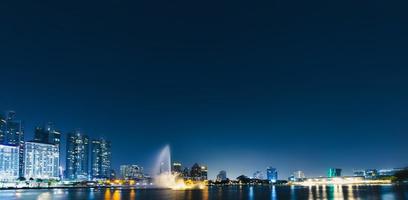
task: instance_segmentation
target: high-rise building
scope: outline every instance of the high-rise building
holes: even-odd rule
[[[23,173],[24,167],[24,132],[23,128],[22,123],[21,121],[15,119],[15,112],[13,111],[8,111],[5,116],[0,119],[0,142],[1,144],[17,146],[19,151],[19,176],[21,177],[25,174]]]
[[[25,158],[24,177],[27,179],[33,178],[36,179],[59,179],[59,150],[57,145],[52,144],[40,143],[31,141],[33,142],[25,142]]]
[[[341,176],[341,172],[342,170],[338,168],[330,168],[328,171],[328,177],[331,178],[335,177],[339,177]]]
[[[275,183],[278,179],[278,173],[277,169],[272,167],[268,167],[266,171],[267,171],[267,178],[270,182]]]
[[[172,172],[175,173],[182,174],[182,164],[178,162],[173,162],[172,168]]]
[[[227,180],[227,174],[225,170],[221,170],[223,171],[220,171],[216,178],[217,183],[218,182],[225,181]]]
[[[195,163],[192,167],[190,173],[190,177],[192,180],[199,181],[203,181],[208,179],[208,170],[207,166],[203,165],[201,167],[199,164]]]
[[[54,124],[50,122],[41,127],[36,127],[34,134],[34,141],[42,143],[54,144],[60,147],[61,137],[61,133],[55,129]]]
[[[34,141],[37,142],[43,143],[56,145],[58,147],[59,151],[61,151],[61,145],[60,147],[61,139],[61,133],[55,129],[54,124],[50,122],[47,123],[42,126],[36,127],[34,131]],[[61,155],[61,152],[59,152],[60,153]],[[61,164],[61,159],[60,162]]]
[[[110,169],[109,175],[109,179],[116,179],[117,175],[116,176],[116,171],[114,169]]]
[[[120,174],[122,178],[127,179],[142,179],[144,177],[143,172],[143,168],[138,166],[139,165],[121,165],[120,168]]]
[[[184,168],[182,173],[184,178],[185,179],[189,179],[190,177],[190,172],[189,168],[185,167],[187,168]]]
[[[201,165],[201,180],[208,180],[208,167],[205,165]]]
[[[97,140],[92,140],[91,145],[91,174],[93,179],[106,179],[110,177],[111,163],[111,143],[108,141],[104,139],[99,139]]]
[[[0,144],[4,144],[5,139],[6,125],[6,119],[1,113],[0,116]]]
[[[0,182],[4,182],[16,180],[19,176],[19,150],[17,146],[4,145],[0,144]]]
[[[190,178],[194,180],[200,180],[201,178],[201,166],[199,164],[195,163],[191,168],[190,173]]]
[[[89,138],[80,131],[74,131],[76,132],[69,133],[67,137],[66,152],[67,150],[66,157],[66,178],[70,180],[87,180],[89,177],[89,168],[88,164],[89,160]]]

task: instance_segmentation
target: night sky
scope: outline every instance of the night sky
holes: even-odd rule
[[[112,142],[113,162],[116,169],[122,164],[139,164],[149,169],[158,151],[166,144],[171,144],[173,158],[190,167],[195,162],[208,164],[210,178],[214,178],[219,170],[226,170],[229,177],[234,178],[241,174],[251,175],[257,170],[265,170],[268,165],[278,168],[281,179],[286,179],[293,170],[303,170],[307,176],[325,175],[328,167],[342,167],[345,174],[351,174],[353,168],[380,168],[403,167],[408,165],[408,33],[406,5],[385,1],[315,1],[273,0],[265,2],[217,1],[178,1],[150,0],[130,1],[34,1],[0,2],[0,111],[15,110],[18,118],[24,121],[27,140],[31,139],[35,126],[52,120],[63,133],[64,141],[68,132],[79,128],[92,137],[104,137]]]

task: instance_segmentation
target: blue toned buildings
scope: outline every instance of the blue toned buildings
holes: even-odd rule
[[[25,159],[24,176],[27,180],[32,178],[35,179],[60,179],[59,168],[59,149],[57,145],[30,141],[25,143]]]
[[[91,145],[91,171],[92,179],[106,179],[110,177],[111,165],[111,144],[110,142],[103,139],[98,139],[100,140],[92,140]]]
[[[34,141],[42,143],[47,143],[57,145],[59,149],[60,148],[61,138],[61,133],[55,129],[54,124],[49,122],[50,123],[48,123],[41,127],[36,127],[34,133]]]
[[[299,171],[294,171],[291,176],[290,175],[289,181],[302,181],[306,179],[305,175],[303,171],[297,170]]]
[[[19,177],[19,149],[17,146],[3,145],[0,144],[0,182],[14,181],[15,180]]]
[[[374,179],[378,178],[379,175],[378,170],[374,169],[365,169],[363,170],[353,170],[354,177],[355,176],[362,176],[366,179]]]
[[[341,172],[342,170],[338,168],[330,168],[328,171],[327,176],[330,178],[336,177],[340,177],[341,176]]]
[[[379,169],[378,171],[378,175],[381,176],[394,176],[396,173],[405,169],[408,169],[406,168],[394,168],[390,169]]]
[[[267,179],[272,183],[273,183],[277,182],[278,178],[278,173],[277,169],[272,167],[268,167],[266,171],[267,171]]]
[[[79,181],[84,180],[89,180],[89,138],[80,131],[74,131],[76,132],[69,133],[67,137],[66,152],[66,170],[65,168],[66,175],[66,179],[71,180],[75,180]]]
[[[19,175],[21,178],[24,174],[23,175],[24,165],[24,132],[23,128],[22,123],[20,120],[16,120],[15,115],[16,115],[14,111],[9,111],[2,117],[0,117],[0,144],[10,145],[19,147],[18,148],[19,154]]]

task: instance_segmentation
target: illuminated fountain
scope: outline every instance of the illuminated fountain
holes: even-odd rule
[[[154,167],[153,173],[154,181],[156,186],[162,188],[167,188],[175,190],[194,189],[203,189],[205,186],[205,184],[201,182],[184,181],[184,179],[180,177],[180,174],[176,173],[172,173],[171,168],[171,159],[170,146],[166,145],[162,150],[159,155]]]

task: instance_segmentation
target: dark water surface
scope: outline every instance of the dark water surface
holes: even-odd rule
[[[10,190],[0,190],[0,200],[72,200],[165,200],[196,200],[219,199],[233,200],[240,199],[246,199],[250,200],[257,199],[351,199],[408,199],[408,185],[377,185],[375,186],[322,186],[318,187],[286,186],[240,186],[218,187],[209,187],[203,190],[193,190],[179,191],[155,189],[94,189],[90,188],[74,189],[32,189]]]

